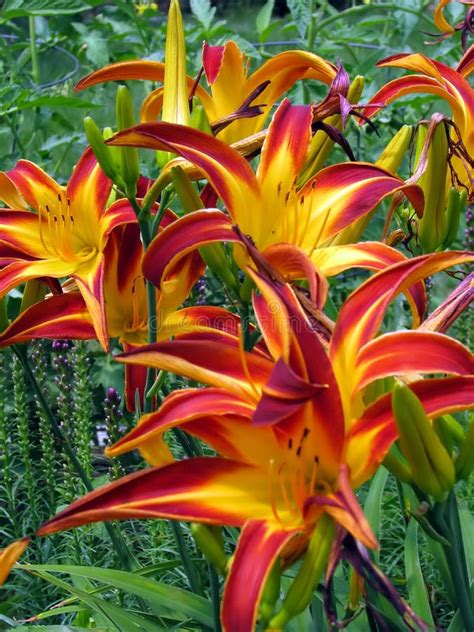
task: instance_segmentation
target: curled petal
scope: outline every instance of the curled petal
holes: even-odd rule
[[[170,151],[179,155],[193,163],[202,170],[223,201],[234,220],[245,226],[251,225],[250,220],[260,200],[258,185],[252,169],[246,160],[226,144],[198,130],[168,123],[146,123],[118,133],[108,143],[115,146],[131,146]]]
[[[422,279],[446,268],[474,260],[474,254],[467,252],[443,252],[418,257],[393,265],[372,277],[353,292],[343,305],[338,317],[330,347],[330,356],[345,402],[346,414],[349,415],[350,400],[354,389],[356,359],[361,347],[367,343],[376,335],[389,304],[398,294]],[[415,328],[420,322],[414,322]]]
[[[439,333],[427,332],[416,330],[414,331],[394,332],[383,335],[370,342],[361,348],[357,358],[357,382],[354,389],[362,388],[371,382],[382,377],[415,373],[444,373],[462,375],[474,375],[474,357],[464,345],[454,339]]]
[[[18,316],[0,335],[0,347],[19,343],[38,338],[55,339],[95,339],[95,332],[87,309],[82,296],[78,293],[65,293],[48,298],[33,305]]]
[[[197,419],[218,416],[235,416],[250,418],[253,411],[253,406],[247,402],[221,389],[211,388],[204,389],[187,389],[183,391],[175,391],[164,400],[158,411],[143,416],[137,426],[113,445],[105,450],[108,456],[116,456],[140,447],[143,442],[147,442],[154,437],[159,436],[176,425],[185,425]],[[215,424],[209,423],[211,428]]]
[[[465,278],[443,303],[436,308],[418,328],[426,331],[437,331],[443,333],[447,331],[459,316],[474,300],[474,272]]]
[[[143,261],[143,272],[146,278],[152,281],[159,288],[171,271],[184,256],[204,245],[222,241],[239,242],[241,241],[232,229],[232,225],[228,217],[223,212],[216,210],[210,210],[196,211],[181,218],[164,229],[153,241],[148,248]]]

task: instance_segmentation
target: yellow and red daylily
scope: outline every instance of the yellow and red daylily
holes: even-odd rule
[[[312,106],[293,106],[286,99],[275,113],[263,145],[261,160],[256,173],[240,154],[222,142],[196,130],[166,123],[147,123],[120,133],[109,142],[113,145],[130,145],[170,151],[195,164],[207,178],[225,205],[229,215],[214,209],[190,214],[179,220],[150,246],[144,261],[145,275],[159,286],[165,264],[175,265],[181,256],[194,249],[215,241],[238,241],[231,225],[237,224],[242,233],[251,237],[261,253],[269,253],[279,244],[291,244],[307,254],[324,274],[333,274],[352,265],[380,268],[403,258],[401,254],[382,244],[366,244],[327,246],[335,235],[372,211],[383,198],[397,192],[404,192],[421,216],[423,205],[423,195],[419,187],[404,182],[384,169],[368,163],[347,163],[334,165],[321,170],[299,188],[297,182],[306,158],[311,138]]]
[[[458,131],[452,134],[453,143],[460,139],[465,149],[461,155],[454,154],[452,158],[452,165],[460,184],[466,188],[471,199],[474,194],[473,170],[474,166],[474,91],[467,80],[467,76],[471,73],[474,67],[474,46],[472,46],[462,58],[455,70],[443,63],[429,58],[419,53],[409,54],[396,54],[377,63],[378,67],[399,67],[416,73],[398,78],[389,82],[372,97],[362,113],[369,117],[375,115],[379,109],[408,94],[417,93],[425,93],[432,94],[445,100],[451,108],[453,121]]]
[[[12,171],[0,174],[0,197],[11,209],[0,209],[0,284],[0,296],[3,296],[16,286],[31,279],[49,277],[57,279],[69,276],[74,279],[86,304],[98,339],[105,349],[109,345],[105,313],[103,281],[105,260],[104,254],[110,234],[118,226],[136,221],[135,213],[128,203],[120,200],[108,207],[107,203],[111,190],[111,183],[101,170],[91,150],[87,149],[81,157],[66,187],[58,184],[36,165],[28,161],[20,160]]]
[[[249,269],[261,293],[254,297],[254,310],[266,344],[245,352],[233,314],[220,330],[192,333],[132,351],[118,358],[126,363],[143,364],[173,371],[211,386],[203,389],[186,389],[170,394],[157,412],[144,416],[137,427],[108,451],[115,455],[137,447],[148,449],[167,430],[178,425],[210,444],[221,456],[175,462],[136,473],[81,498],[39,529],[40,536],[91,522],[132,517],[158,517],[243,527],[225,586],[221,617],[225,632],[253,631],[265,580],[278,558],[284,566],[302,555],[312,534],[324,513],[368,547],[377,543],[352,491],[372,474],[397,436],[388,394],[361,411],[359,398],[366,384],[389,375],[448,373],[456,377],[420,379],[410,384],[432,417],[474,406],[474,358],[464,346],[439,333],[411,331],[386,334],[374,339],[388,304],[400,291],[438,270],[474,259],[471,253],[437,253],[396,264],[364,283],[343,305],[328,352],[289,286]],[[352,380],[340,372],[342,367],[355,372]],[[416,311],[423,308],[423,296]]]
[[[216,134],[220,139],[229,144],[252,135],[262,129],[273,105],[286,92],[300,79],[314,79],[330,85],[336,76],[337,67],[318,56],[308,52],[296,50],[283,52],[268,60],[252,74],[248,75],[249,61],[236,43],[231,40],[220,46],[211,46],[204,42],[202,56],[204,70],[209,86],[209,92],[199,85],[196,86],[193,78],[187,77],[188,92],[194,94],[200,101],[210,122],[218,124],[234,113],[258,91],[258,104],[262,113],[258,116],[250,118],[238,118]],[[75,88],[79,90],[111,80],[143,80],[164,82],[165,72],[165,64],[161,62],[141,60],[114,63],[94,72],[82,79]],[[149,95],[143,103],[140,117],[142,122],[156,121],[162,111],[163,101],[163,88],[160,87]]]

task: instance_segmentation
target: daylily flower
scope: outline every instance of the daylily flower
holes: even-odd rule
[[[117,454],[138,446],[146,449],[169,428],[179,425],[209,443],[221,456],[181,461],[135,473],[79,499],[39,529],[38,536],[97,521],[135,517],[158,517],[243,527],[226,582],[221,619],[226,632],[253,630],[265,581],[278,558],[284,566],[301,556],[324,513],[368,547],[377,544],[351,489],[369,478],[396,438],[390,393],[361,411],[362,395],[365,385],[390,375],[448,373],[457,377],[420,379],[410,384],[431,418],[473,406],[474,364],[472,354],[457,341],[438,333],[410,331],[386,334],[374,339],[390,301],[401,291],[438,270],[474,259],[471,253],[437,253],[398,263],[372,277],[350,296],[343,307],[327,352],[290,287],[249,269],[262,294],[254,297],[254,309],[266,344],[246,353],[235,327],[235,315],[221,331],[185,335],[122,355],[121,361],[159,367],[210,384],[210,388],[180,390],[167,397],[159,411],[145,416],[133,431],[108,451]],[[423,307],[423,296],[419,296],[417,314]]]
[[[372,97],[363,112],[368,117],[374,116],[380,108],[389,104],[401,97],[413,93],[426,93],[435,95],[445,100],[451,108],[453,121],[456,127],[451,136],[453,154],[451,160],[452,167],[459,184],[468,190],[468,194],[472,199],[474,188],[473,176],[474,158],[474,91],[466,79],[474,67],[474,46],[472,46],[463,57],[455,70],[442,63],[431,59],[419,53],[394,55],[377,63],[378,67],[398,67],[413,71],[417,74],[401,77],[390,81]]]
[[[345,163],[324,168],[298,189],[297,181],[306,157],[311,138],[312,106],[293,106],[285,99],[274,115],[263,146],[261,161],[256,173],[242,156],[222,142],[196,130],[163,123],[144,124],[118,134],[108,143],[123,146],[130,145],[172,151],[193,163],[203,172],[223,202],[229,214],[214,210],[193,213],[181,219],[150,246],[144,261],[145,275],[159,285],[160,272],[167,263],[177,261],[181,254],[215,241],[237,241],[231,224],[237,224],[242,233],[249,235],[262,253],[268,253],[280,244],[291,244],[306,253],[324,274],[332,274],[354,264],[379,268],[400,259],[401,255],[382,243],[326,247],[332,238],[375,208],[384,197],[402,191],[421,215],[424,197],[417,186],[407,184],[383,169],[367,163]]]
[[[258,69],[248,76],[249,61],[234,41],[230,40],[224,46],[210,46],[205,42],[203,46],[202,57],[204,70],[210,89],[209,93],[190,77],[186,77],[189,93],[195,95],[201,103],[211,124],[221,123],[240,109],[246,102],[249,108],[253,99],[257,94],[261,115],[245,118],[245,112],[217,134],[220,139],[229,144],[252,135],[262,129],[274,103],[300,79],[314,79],[330,85],[336,76],[337,68],[320,57],[311,53],[297,50],[283,52],[268,60]],[[133,80],[137,79],[164,82],[165,64],[160,62],[136,60],[114,63],[92,73],[81,80],[76,87],[76,91],[111,80]],[[141,113],[141,122],[156,121],[163,107],[163,88],[161,87],[149,94],[143,103]]]
[[[118,227],[112,232],[104,252],[105,262],[103,285],[107,331],[109,338],[116,338],[126,351],[148,342],[148,311],[145,280],[142,275],[141,266],[143,251],[138,224],[134,223]],[[0,335],[0,347],[35,339],[93,339],[97,337],[91,315],[85,302],[75,285],[68,281],[63,285],[64,292],[47,298],[24,310]],[[197,329],[204,323],[213,322],[225,311],[220,308],[208,307],[178,309],[187,297],[192,287],[203,272],[203,264],[198,254],[194,253],[184,259],[157,293],[156,324],[158,340]],[[129,410],[133,410],[136,389],[142,397],[147,370],[141,367],[126,367],[125,378],[126,403]],[[176,215],[167,210],[161,223],[161,228],[176,220]],[[123,200],[119,203],[125,205],[127,201]]]
[[[66,187],[59,185],[36,165],[21,159],[13,170],[0,174],[0,197],[11,209],[0,209],[0,263],[3,267],[0,271],[0,296],[3,296],[16,286],[30,279],[46,277],[57,278],[70,277],[74,279],[86,304],[98,339],[104,348],[109,347],[104,302],[103,278],[105,261],[104,253],[110,233],[119,225],[137,221],[135,213],[126,201],[120,200],[106,208],[111,189],[111,183],[101,171],[91,150],[87,149],[80,159]]]

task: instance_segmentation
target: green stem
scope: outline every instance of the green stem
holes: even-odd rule
[[[309,7],[309,22],[307,36],[307,46],[309,51],[312,51],[315,41],[316,34],[315,23],[315,0],[311,0]]]
[[[208,564],[209,571],[210,591],[212,606],[214,624],[213,628],[214,632],[221,632],[220,615],[220,605],[219,582],[219,578],[217,573],[214,567],[210,564]]]
[[[191,590],[196,594],[200,594],[202,593],[199,581],[185,541],[181,526],[177,521],[169,521],[176,541],[179,553]]]
[[[54,434],[60,443],[71,463],[71,464],[87,491],[93,491],[93,486],[77,457],[75,452],[65,436],[49,406],[29,364],[24,350],[17,346],[12,346],[13,350],[23,367],[27,378],[49,423]],[[126,570],[135,570],[138,566],[136,561],[127,547],[120,534],[112,524],[108,523],[103,523],[106,529],[121,562]]]
[[[36,41],[35,17],[30,15],[29,20],[29,28],[30,50],[32,69],[31,73],[33,80],[36,85],[40,85],[40,71]]]
[[[453,584],[456,588],[455,594],[458,608],[466,630],[474,630],[474,614],[471,597],[467,565],[455,494],[452,490],[445,503],[436,503],[430,517],[436,528],[447,540],[448,544],[442,545]]]

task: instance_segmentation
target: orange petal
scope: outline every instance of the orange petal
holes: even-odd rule
[[[0,586],[4,583],[8,576],[13,566],[26,549],[30,542],[30,538],[23,538],[15,542],[14,542],[4,549],[0,551]]]

